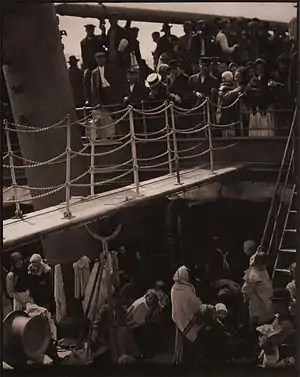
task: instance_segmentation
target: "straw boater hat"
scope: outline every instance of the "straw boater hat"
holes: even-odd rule
[[[3,321],[3,341],[2,345],[3,353],[3,360],[9,365],[13,367],[23,365],[28,360],[38,360],[45,352],[51,339],[51,332],[48,320],[45,316],[35,316],[31,317],[23,311],[17,310],[18,311],[13,311],[6,316]]]
[[[145,83],[146,87],[151,88],[155,87],[155,86],[161,82],[162,78],[160,74],[158,73],[151,73],[147,78]]]

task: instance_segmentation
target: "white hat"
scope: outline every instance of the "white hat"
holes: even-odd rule
[[[30,258],[30,263],[38,263],[42,262],[42,257],[40,255],[36,253],[37,254],[33,254]]]

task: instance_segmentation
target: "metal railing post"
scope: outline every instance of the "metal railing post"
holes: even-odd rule
[[[64,218],[71,218],[72,216],[70,209],[71,188],[71,119],[69,113],[67,116],[67,126],[66,147],[66,180],[65,184],[66,186],[65,197],[66,205],[66,209],[64,213]]]
[[[207,115],[208,134],[209,147],[210,159],[210,168],[213,173],[214,171],[214,155],[212,139],[211,123],[210,104],[209,98],[207,97],[206,99],[207,103],[206,107]]]
[[[8,121],[4,119],[4,124],[5,132],[7,143],[8,155],[10,168],[10,172],[11,176],[14,199],[15,200],[17,201],[17,184],[14,166],[14,161],[9,130],[8,125]],[[17,218],[21,218],[23,217],[23,213],[21,209],[20,203],[16,202],[15,203],[15,217]]]
[[[129,122],[131,138],[131,149],[133,164],[133,172],[134,182],[136,189],[136,195],[139,195],[139,180],[138,167],[138,163],[136,145],[136,141],[134,125],[133,111],[133,107],[130,105],[128,106],[129,112]]]
[[[92,110],[92,126],[90,136],[90,145],[91,149],[90,164],[90,195],[93,196],[95,195],[95,188],[94,184],[95,172],[95,149],[96,131],[95,112],[95,110]]]
[[[167,140],[168,161],[169,169],[169,173],[173,175],[172,159],[171,147],[170,132],[169,118],[168,109],[168,104],[169,103],[165,102],[165,120],[167,136],[166,140]]]
[[[170,102],[171,120],[171,125],[173,133],[173,145],[174,155],[176,174],[177,180],[177,184],[181,184],[180,174],[179,157],[177,141],[176,132],[175,118],[174,111],[174,106],[173,102]]]
[[[141,102],[142,110],[142,117],[143,127],[143,131],[145,139],[148,139],[147,130],[147,124],[146,117],[144,111],[144,101]]]

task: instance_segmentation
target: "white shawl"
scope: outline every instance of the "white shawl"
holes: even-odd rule
[[[198,331],[201,327],[197,322],[192,323],[196,313],[200,312],[203,307],[203,305],[201,301],[196,295],[194,286],[189,282],[189,277],[187,268],[185,266],[181,266],[176,272],[173,278],[174,284],[171,290],[172,316],[173,321],[181,332],[192,342],[196,340]]]
[[[66,313],[66,302],[64,290],[64,284],[62,275],[61,266],[59,265],[55,265],[54,270],[54,295],[56,307],[56,320],[58,324],[61,320],[62,320]]]
[[[83,257],[73,264],[74,274],[74,298],[79,299],[84,296],[85,289],[90,275],[90,260],[87,256],[83,256]]]

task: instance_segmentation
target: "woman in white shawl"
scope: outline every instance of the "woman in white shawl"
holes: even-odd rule
[[[198,359],[196,354],[200,349],[198,341],[198,332],[205,326],[204,317],[210,313],[213,315],[215,310],[213,306],[203,304],[196,294],[194,286],[191,284],[188,269],[186,266],[181,266],[176,272],[173,278],[174,284],[171,290],[172,318],[176,326],[175,351],[175,364],[194,362]]]

